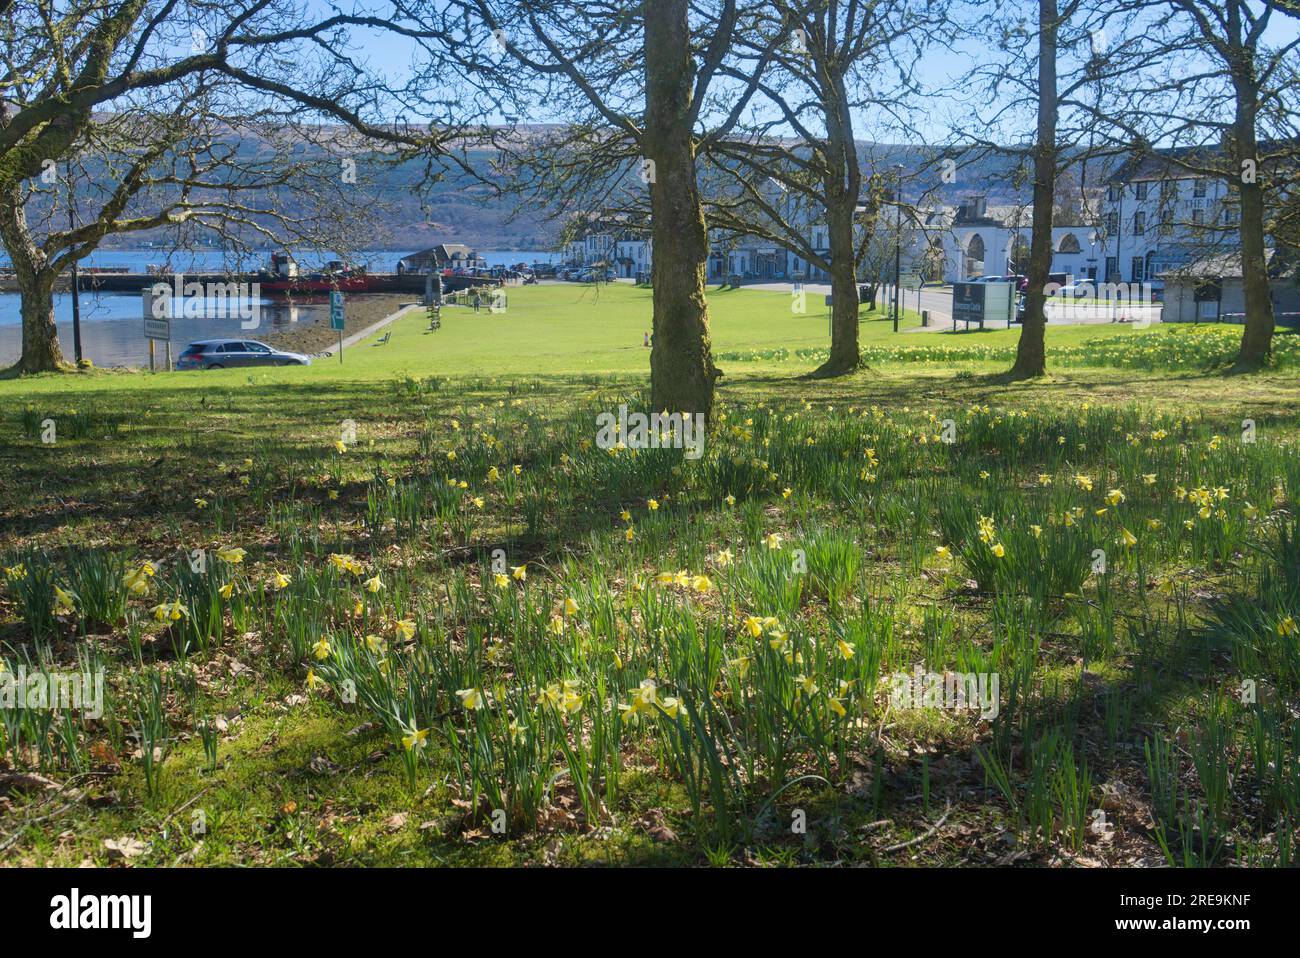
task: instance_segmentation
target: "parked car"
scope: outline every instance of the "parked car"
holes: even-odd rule
[[[265,344],[251,340],[223,339],[214,339],[191,343],[183,350],[176,363],[178,370],[264,366],[311,365],[311,359],[307,355],[279,350]]]
[[[1086,297],[1092,295],[1094,290],[1090,283],[1074,283],[1061,286],[1056,295],[1066,298],[1075,298]]]

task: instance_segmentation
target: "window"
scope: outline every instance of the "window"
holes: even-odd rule
[[[265,354],[270,352],[269,348],[257,342],[245,342],[243,345],[246,352]]]
[[[1163,209],[1160,214],[1160,231],[1161,235],[1169,235],[1173,229],[1173,215],[1172,210],[1167,209]]]
[[[1121,194],[1121,187],[1114,185],[1108,186],[1107,198],[1109,202],[1115,202],[1119,201]]]
[[[1147,200],[1149,183],[1143,180],[1135,184],[1135,188],[1136,198],[1140,201]]]
[[[1119,220],[1116,212],[1107,213],[1106,222],[1106,233],[1109,235],[1115,235],[1118,231]]]
[[[1145,277],[1144,273],[1145,259],[1140,256],[1136,256],[1131,258],[1131,282],[1142,282]]]
[[[221,345],[217,351],[223,353],[241,353],[245,351],[244,344],[237,342],[231,342]]]
[[[1178,180],[1167,179],[1162,181],[1161,186],[1161,195],[1162,199],[1166,199],[1176,197],[1178,193]]]
[[[1145,227],[1145,213],[1141,212],[1135,212],[1133,219],[1133,235],[1142,235]]]
[[[1197,178],[1194,182],[1193,196],[1196,198],[1204,198],[1206,195],[1207,186],[1205,178]]]
[[[1194,209],[1192,212],[1192,221],[1193,225],[1200,225],[1203,223],[1204,211],[1200,209]]]
[[[1117,258],[1113,256],[1107,256],[1105,260],[1105,276],[1107,282],[1114,282],[1118,280],[1118,271]]]

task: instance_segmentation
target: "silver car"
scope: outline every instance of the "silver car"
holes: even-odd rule
[[[195,342],[188,345],[178,358],[176,365],[177,370],[228,368],[258,366],[310,365],[311,359],[307,355],[279,350],[254,340],[214,339]]]

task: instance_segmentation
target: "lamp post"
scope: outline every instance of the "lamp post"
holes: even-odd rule
[[[79,367],[83,359],[80,321],[79,296],[79,277],[78,260],[74,258],[71,265],[71,281],[74,351],[75,361]],[[71,160],[67,164],[68,200],[69,205],[68,214],[70,231],[75,231],[74,195],[72,177]]]
[[[895,202],[897,211],[896,216],[895,282],[895,291],[893,309],[893,332],[897,333],[899,328],[899,314],[901,290],[901,179],[903,168],[902,164],[895,164],[894,168],[896,181]]]

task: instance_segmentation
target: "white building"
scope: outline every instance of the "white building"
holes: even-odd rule
[[[1103,209],[1104,279],[1110,282],[1151,282],[1154,296],[1161,298],[1164,282],[1160,275],[1212,255],[1235,251],[1239,245],[1238,233],[1239,205],[1234,193],[1223,180],[1197,176],[1173,162],[1173,157],[1192,160],[1188,150],[1164,151],[1127,161],[1110,179]]]
[[[945,207],[931,213],[924,228],[931,242],[941,244],[943,257],[943,279],[947,282],[964,282],[986,275],[1026,275],[1032,230],[1032,206],[988,206],[986,197],[976,195],[957,208]],[[1082,224],[1058,224],[1052,229],[1053,253],[1051,272],[1075,279],[1097,279],[1102,254],[1101,241],[1097,230]]]

